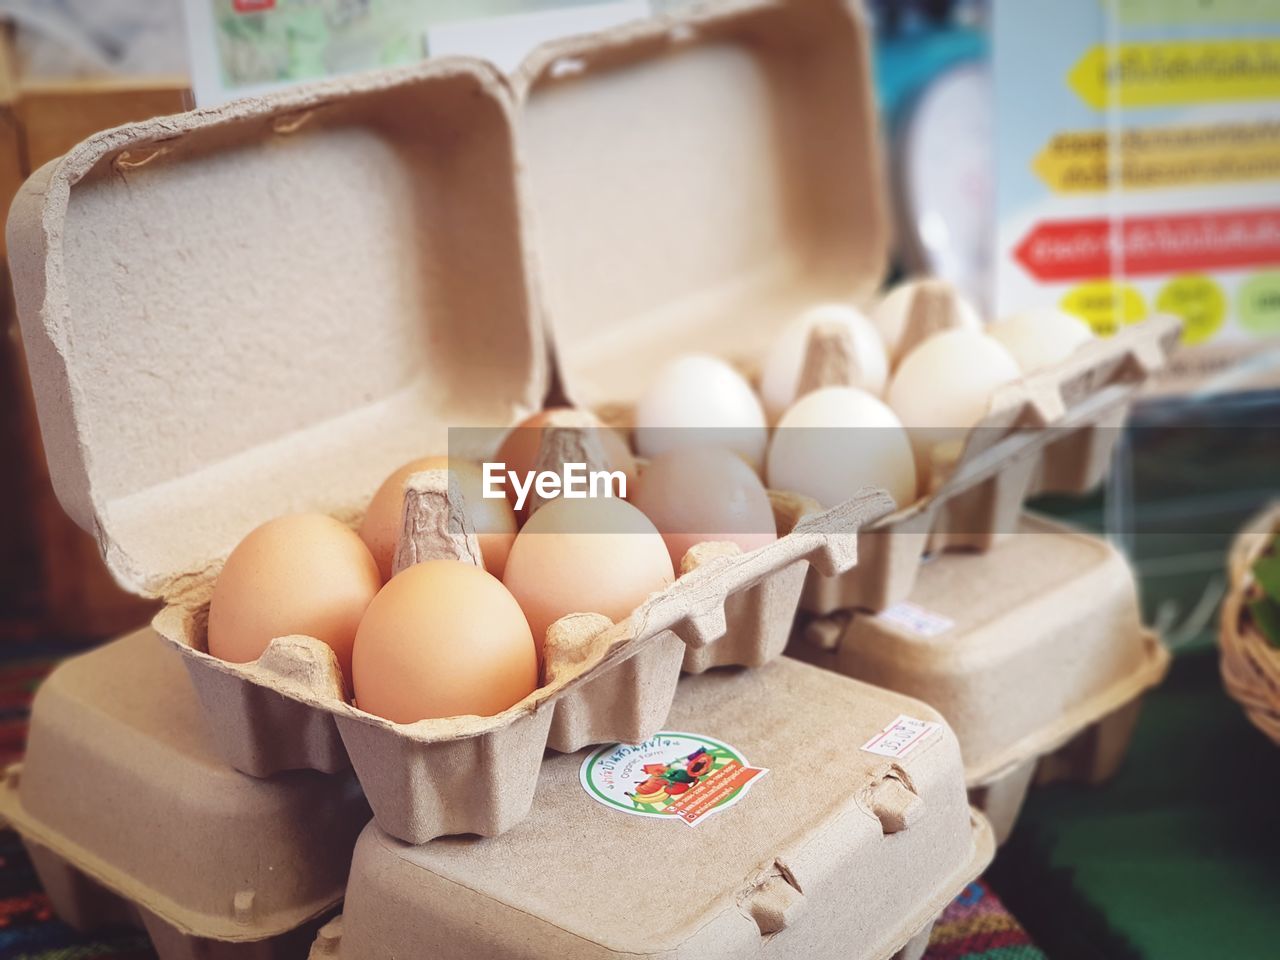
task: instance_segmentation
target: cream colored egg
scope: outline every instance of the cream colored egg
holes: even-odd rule
[[[760,470],[768,438],[764,411],[749,383],[727,363],[707,355],[693,354],[677,358],[661,368],[637,404],[635,411],[635,444],[641,456],[652,457],[674,449],[720,446],[737,451],[756,469]]]
[[[926,279],[906,281],[893,287],[879,302],[871,312],[870,319],[880,335],[888,353],[891,367],[896,367],[904,358],[903,338],[907,331],[909,316],[915,297],[927,287],[940,288],[940,281]],[[954,329],[982,331],[982,320],[976,309],[956,289],[943,287],[947,294],[947,303],[951,313],[943,319]]]
[[[1025,311],[989,325],[986,332],[1004,346],[1014,358],[1024,375],[1039,371],[1061,362],[1094,337],[1092,330],[1082,319],[1055,308],[1049,307]]]
[[[1020,378],[1021,372],[1015,360],[999,342],[982,333],[966,330],[952,330],[935,335],[922,343],[904,359],[891,381],[887,395],[888,403],[910,433],[923,481],[927,482],[932,466],[939,457],[950,459],[959,453],[969,430],[987,414],[993,394],[1002,386]]]
[[[897,416],[885,404],[865,391],[844,387],[830,387],[807,394],[787,410],[775,430],[769,451],[767,475],[770,488],[802,493],[831,508],[866,488],[885,489],[900,508],[915,501],[917,493],[916,467],[910,440]]]
[[[828,303],[811,308],[786,327],[773,344],[762,368],[760,390],[766,412],[771,422],[776,421],[796,399],[806,357],[810,332],[819,325],[836,325],[846,331],[853,356],[852,382],[843,385],[857,387],[877,396],[882,394],[888,378],[888,359],[885,347],[875,327],[868,318],[851,305]]]

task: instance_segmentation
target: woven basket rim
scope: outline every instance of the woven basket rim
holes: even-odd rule
[[[1272,504],[1248,523],[1235,538],[1228,554],[1229,584],[1223,603],[1219,634],[1220,667],[1226,691],[1241,704],[1250,720],[1275,743],[1280,744],[1280,650],[1275,649],[1247,617],[1245,596],[1254,583],[1252,567],[1280,530],[1280,504]]]

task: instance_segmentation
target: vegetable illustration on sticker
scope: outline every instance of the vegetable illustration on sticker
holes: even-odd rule
[[[739,802],[753,785],[769,771],[749,765],[742,753],[733,747],[701,735],[677,732],[662,732],[638,745],[617,744],[597,749],[584,760],[579,777],[585,791],[598,802],[613,809],[636,816],[659,818],[676,818],[691,827]]]

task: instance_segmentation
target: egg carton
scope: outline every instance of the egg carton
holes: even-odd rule
[[[206,653],[207,602],[167,607],[155,617],[154,628],[183,654],[221,753],[238,769],[259,777],[298,767],[334,772],[351,763],[383,831],[414,844],[450,834],[498,835],[520,821],[529,811],[545,749],[570,753],[595,742],[642,742],[665,723],[682,669],[700,670],[718,664],[758,665],[780,656],[786,644],[807,565],[812,562],[833,569],[856,561],[856,529],[889,506],[882,494],[870,493],[833,511],[799,516],[776,500],[785,533],[777,542],[746,554],[713,556],[646,601],[627,619],[615,625],[597,614],[564,617],[548,632],[547,647],[570,652],[558,662],[549,661],[547,682],[523,701],[493,717],[463,717],[399,724],[367,713],[344,700],[340,671],[331,648],[311,637],[276,638],[257,661],[243,665],[224,661]],[[795,501],[792,510],[805,510],[805,501]]]
[[[517,954],[530,958],[804,957],[808,960],[919,960],[935,918],[989,863],[995,848],[989,825],[967,802],[959,746],[939,715],[918,701],[782,658],[755,671],[715,671],[683,680],[671,717],[672,737],[712,739],[767,772],[734,802],[688,828],[674,817],[636,819],[632,810],[604,803],[584,785],[584,755],[549,757],[531,817],[498,840],[454,836],[418,846],[401,843],[371,824],[356,846],[343,916],[320,930],[310,957],[370,960],[407,956],[428,942],[437,960],[468,960]],[[934,725],[914,747],[894,758],[864,748],[906,717]],[[663,755],[660,737],[617,766],[614,778],[646,774],[627,770]],[[827,739],[816,746],[815,728]]]
[[[876,615],[859,613],[812,619],[799,626],[788,653],[804,661],[925,700],[949,719],[961,743],[971,802],[988,815],[1000,843],[1011,833],[1032,778],[1097,783],[1113,774],[1123,759],[1145,692],[1164,679],[1170,656],[1157,635],[1141,625],[1136,584],[1125,559],[1105,541],[1039,517],[1023,515],[1009,539],[985,554],[942,555],[924,566],[910,600]]]
[[[943,480],[926,497],[871,524],[862,532],[858,567],[834,577],[810,573],[800,605],[803,612],[819,616],[852,609],[879,611],[909,597],[924,558],[940,551],[988,551],[1014,531],[1027,498],[1046,493],[1083,493],[1103,481],[1132,404],[1149,378],[1166,367],[1182,328],[1176,317],[1155,316],[1110,338],[1086,343],[1071,357],[1050,368],[1003,387],[993,396],[987,416],[969,434],[962,452],[953,466],[943,466]]]
[[[309,509],[352,521],[391,470],[428,452],[483,457],[486,451],[453,450],[451,428],[508,428],[545,404],[557,386],[585,410],[633,399],[665,358],[694,350],[757,358],[797,310],[824,299],[867,300],[883,274],[888,246],[866,21],[844,0],[752,0],[673,13],[534,52],[513,82],[478,60],[441,58],[407,68],[362,74],[101,132],[35,173],[15,200],[8,223],[11,274],[53,485],[65,510],[98,540],[109,569],[125,588],[169,603],[156,625],[184,654],[216,733],[234,764],[256,775],[299,765],[332,772],[352,761],[383,827],[413,841],[452,831],[496,833],[527,810],[541,747],[637,736],[654,726],[680,670],[767,660],[787,633],[805,563],[834,578],[855,563],[854,529],[884,512],[885,500],[867,496],[805,520],[770,546],[739,557],[713,557],[620,625],[574,620],[564,630],[580,648],[608,652],[499,718],[465,718],[411,734],[340,701],[328,650],[304,638],[279,638],[254,665],[223,664],[204,653],[205,605],[222,560],[249,530],[282,513]]]
[[[532,53],[515,74],[535,286],[554,350],[559,399],[595,411],[609,423],[630,426],[634,406],[664,362],[685,353],[713,353],[752,377],[784,328],[810,306],[829,301],[869,305],[885,272],[891,235],[871,78],[868,26],[855,5],[839,0],[708,4],[594,34],[551,42]],[[943,549],[987,549],[1011,528],[1026,499],[1036,493],[1085,491],[1102,479],[1129,407],[1150,375],[1165,368],[1181,327],[1175,317],[1153,316],[997,392],[956,462],[944,465],[928,495],[870,526],[857,568],[834,577],[811,572],[801,604],[813,615],[854,608],[881,609],[907,596],[922,556]],[[852,366],[836,338],[809,344],[801,379],[809,387],[838,383]],[[903,341],[916,342],[948,324],[946,285],[934,280],[911,311]]]
[[[874,494],[822,515],[783,518],[778,542],[743,556],[712,556],[616,626],[578,617],[562,627],[582,656],[529,698],[499,716],[393,725],[343,702],[329,648],[303,637],[279,637],[254,664],[226,664],[205,652],[207,602],[221,562],[246,531],[274,516],[303,508],[354,521],[381,479],[410,457],[451,447],[452,427],[491,429],[521,421],[548,393],[545,337],[533,311],[515,149],[516,103],[498,71],[477,61],[445,59],[406,69],[359,76],[105,131],[33,174],[16,202],[8,224],[15,283],[55,489],[72,518],[96,534],[112,574],[134,592],[167,600],[155,628],[184,655],[220,750],[237,769],[260,777],[293,767],[335,772],[353,764],[379,822],[389,833],[418,843],[447,832],[498,833],[525,815],[545,746],[571,751],[590,741],[641,739],[661,724],[682,666],[764,662],[784,647],[806,563],[836,573],[856,561],[856,528],[888,507]],[[307,359],[264,367],[262,357]],[[472,374],[476,355],[485,355],[484,377]]]
[[[26,761],[10,766],[0,787],[0,816],[19,833],[57,916],[81,932],[122,925],[145,930],[161,960],[290,960],[304,956],[319,927],[335,912],[343,896],[353,844],[371,814],[353,779],[301,774],[264,784],[227,768],[216,757],[181,659],[150,630],[143,630],[58,666],[41,687],[34,700]]]

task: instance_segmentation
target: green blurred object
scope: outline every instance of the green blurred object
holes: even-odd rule
[[[1011,838],[999,854],[991,875],[992,886],[1050,957],[1077,960],[1195,960],[1280,957],[1280,819],[1274,814],[1280,790],[1280,750],[1255,728],[1223,688],[1216,645],[1218,603],[1225,589],[1227,553],[1235,531],[1276,492],[1275,395],[1222,401],[1209,417],[1207,404],[1178,416],[1140,411],[1121,446],[1119,468],[1105,496],[1043,500],[1034,508],[1095,530],[1105,529],[1124,546],[1139,576],[1145,618],[1159,627],[1177,654],[1166,682],[1148,695],[1124,765],[1112,782],[1099,786],[1057,784],[1032,790]],[[1259,581],[1280,588],[1279,561],[1260,570]]]
[[[1113,781],[1101,787],[1058,785],[1033,790],[1013,835],[997,860],[990,879],[1001,897],[1050,957],[1165,960],[1275,957],[1280,950],[1280,822],[1275,815],[1275,799],[1280,793],[1280,753],[1226,695],[1219,678],[1216,651],[1199,642],[1176,659],[1164,685],[1149,695],[1125,765]]]

